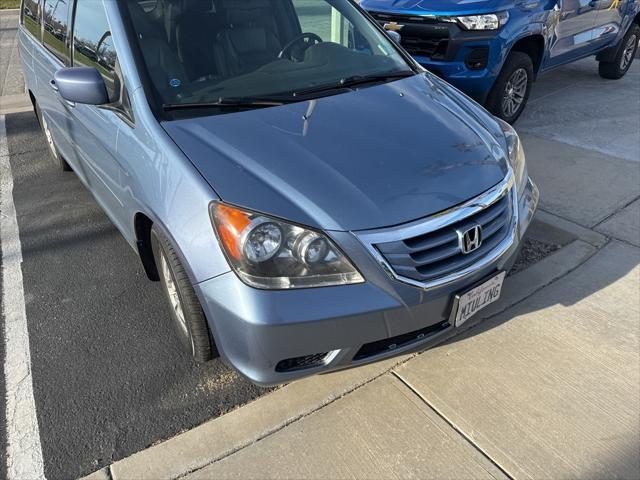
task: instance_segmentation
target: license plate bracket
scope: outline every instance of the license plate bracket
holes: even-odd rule
[[[482,281],[470,288],[462,292],[455,295],[449,322],[452,326],[459,327],[482,310],[499,299],[501,295],[502,287],[507,272],[502,271]]]

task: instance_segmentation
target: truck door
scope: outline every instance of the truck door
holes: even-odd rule
[[[589,54],[595,50],[595,32],[598,0],[558,0],[553,13],[557,16],[552,37],[547,66],[555,66]]]
[[[594,2],[597,10],[596,23],[594,33],[594,40],[598,48],[604,47],[613,42],[616,41],[623,26],[623,19],[628,8],[629,0],[598,0]]]

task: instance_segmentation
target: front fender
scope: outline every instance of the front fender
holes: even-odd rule
[[[500,63],[503,64],[515,45],[520,41],[529,37],[540,36],[543,38],[544,46],[537,66],[536,64],[534,74],[537,75],[544,62],[547,53],[550,40],[549,28],[547,24],[540,22],[532,23],[524,25],[518,30],[514,36],[510,38],[510,42],[506,45],[503,51],[503,55]]]

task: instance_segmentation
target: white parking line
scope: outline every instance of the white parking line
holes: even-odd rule
[[[5,320],[4,338],[6,356],[4,366],[4,371],[6,386],[7,472],[8,480],[21,480],[44,479],[44,467],[33,390],[29,343],[24,296],[22,270],[22,254],[15,208],[13,201],[13,179],[10,165],[4,116],[0,115],[0,239],[2,254],[2,303]]]

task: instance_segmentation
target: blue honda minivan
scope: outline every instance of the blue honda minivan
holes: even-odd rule
[[[24,0],[18,42],[27,87],[55,163],[78,176],[136,252],[149,279],[161,281],[178,337],[198,362],[219,355],[256,384],[272,385],[309,375],[363,364],[432,345],[497,299],[538,203],[538,191],[528,176],[522,144],[512,127],[497,119],[442,80],[425,71],[351,0]]]

